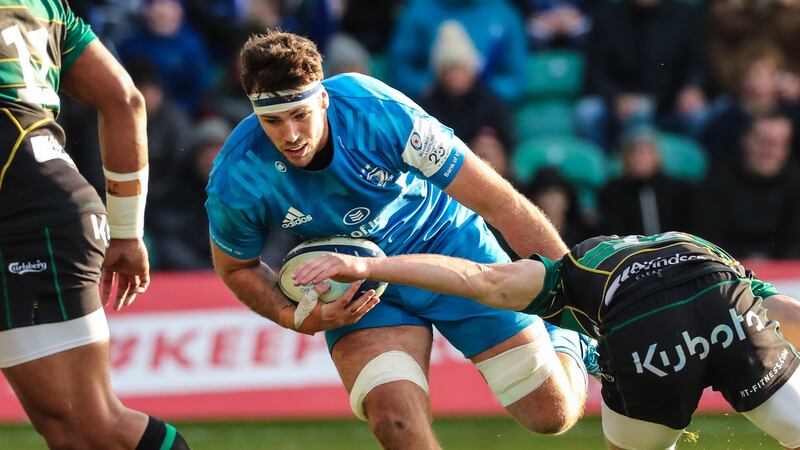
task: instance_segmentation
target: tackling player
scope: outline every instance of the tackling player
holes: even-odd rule
[[[777,292],[771,284],[761,281],[720,248],[696,236],[675,232],[648,236],[600,236],[579,243],[564,258],[553,260],[537,255],[510,264],[484,264],[436,255],[409,255],[384,258],[360,258],[330,253],[299,266],[294,273],[296,284],[318,283],[330,277],[340,281],[367,279],[404,284],[448,294],[470,297],[490,306],[539,315],[548,320],[599,338],[599,359],[602,381],[602,417],[604,433],[611,449],[672,449],[691,417],[706,386],[719,390],[727,401],[753,423],[788,448],[800,447],[800,389],[799,354],[778,330],[780,320],[792,344],[800,344],[800,303]]]
[[[143,413],[126,408],[112,393],[109,369],[109,330],[102,306],[113,296],[115,310],[123,307],[148,288],[149,276],[147,253],[142,240],[147,177],[146,120],[143,100],[128,76],[83,21],[74,15],[64,0],[0,1],[0,228],[0,366],[32,423],[51,448],[135,449],[144,450],[189,448],[175,428]],[[108,212],[92,186],[82,177],[64,149],[64,130],[53,120],[60,109],[59,90],[98,110],[101,148],[107,183]]]
[[[323,80],[321,57],[311,41],[291,33],[273,32],[252,37],[242,48],[243,86],[253,105],[254,114],[242,121],[228,138],[209,177],[207,205],[216,271],[238,298],[256,312],[284,326],[307,334],[324,330],[332,356],[349,395],[355,416],[367,421],[376,437],[387,448],[438,448],[430,423],[427,377],[433,325],[479,368],[498,399],[520,423],[532,430],[547,433],[563,432],[580,417],[587,387],[582,358],[592,353],[573,331],[551,328],[556,354],[541,319],[407,287],[389,286],[379,303],[365,296],[348,305],[347,294],[331,304],[318,304],[308,317],[294,317],[299,310],[277,288],[275,274],[258,259],[270,226],[278,225],[307,239],[335,235],[370,238],[388,254],[432,252],[489,262],[509,262],[481,216],[497,228],[520,254],[537,251],[556,258],[568,250],[542,213],[478,158],[453,133],[403,95],[374,78],[350,73]]]

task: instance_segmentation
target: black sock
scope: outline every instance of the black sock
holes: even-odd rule
[[[173,426],[149,415],[149,420],[146,428],[135,450],[159,450],[163,448],[171,450],[190,450],[190,448],[182,436]]]

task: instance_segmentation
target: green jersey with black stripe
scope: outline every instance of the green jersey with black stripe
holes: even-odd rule
[[[543,290],[523,312],[539,315],[559,325],[597,337],[601,334],[604,322],[625,311],[647,296],[714,272],[731,272],[742,278],[751,278],[754,294],[765,297],[776,293],[773,286],[757,279],[724,250],[712,243],[694,235],[678,232],[669,232],[647,236],[598,236],[581,242],[560,260],[552,261],[538,255],[531,256],[547,266]]]
[[[65,0],[0,0],[0,232],[10,233],[19,230],[73,218],[84,213],[105,211],[95,191],[78,172],[71,159],[64,150],[65,140],[63,131],[54,119],[60,109],[59,89],[61,81],[84,50],[96,37],[88,25],[73,13]]]

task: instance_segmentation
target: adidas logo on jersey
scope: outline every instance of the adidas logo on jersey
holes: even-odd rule
[[[287,212],[283,220],[282,225],[282,229],[291,228],[311,221],[313,216],[307,215],[301,212],[293,207],[290,207]]]

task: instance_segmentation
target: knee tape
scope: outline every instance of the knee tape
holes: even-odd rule
[[[505,407],[521,399],[544,383],[560,363],[552,346],[542,321],[537,321],[534,325],[535,336],[532,342],[511,349],[485,360],[475,364],[482,374],[497,400]]]
[[[363,402],[367,394],[379,385],[395,381],[411,381],[420,387],[427,395],[429,391],[428,383],[424,372],[414,358],[406,352],[394,350],[382,353],[367,363],[357,377],[350,394],[350,405],[355,416],[361,420],[367,420],[363,410]]]

